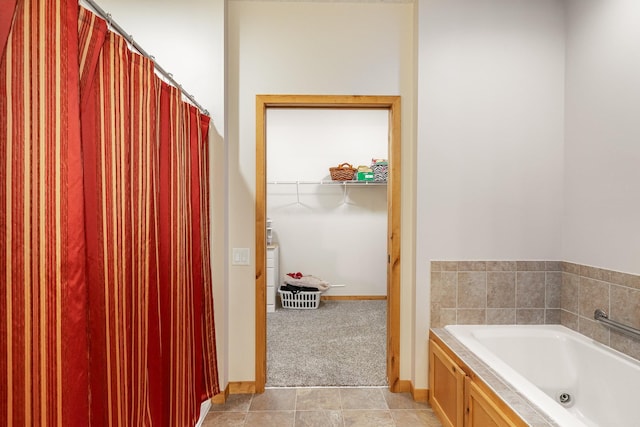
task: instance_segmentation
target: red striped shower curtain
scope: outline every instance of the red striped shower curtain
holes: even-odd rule
[[[82,176],[78,95],[78,69],[76,61],[78,45],[77,32],[78,7],[64,0],[34,1],[3,2],[0,14],[0,44],[3,48],[0,61],[0,426],[88,425],[88,380],[86,291]]]
[[[208,175],[207,140],[210,119],[181,101],[179,92],[157,79],[151,61],[129,51],[123,38],[108,32],[104,22],[71,1],[18,1],[5,13],[10,2],[0,0],[0,48],[0,201],[0,379],[0,420],[0,425],[119,426],[165,425],[192,426],[198,418],[200,402],[218,392],[209,250]]]

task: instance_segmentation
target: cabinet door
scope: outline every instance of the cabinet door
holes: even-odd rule
[[[463,427],[464,417],[464,381],[466,376],[464,371],[431,339],[429,345],[429,384],[430,390],[429,397],[429,401],[434,411],[439,417],[445,427]]]
[[[512,427],[516,425],[506,416],[489,396],[487,396],[468,376],[465,380],[465,391],[466,411],[465,415],[466,421],[466,427]]]

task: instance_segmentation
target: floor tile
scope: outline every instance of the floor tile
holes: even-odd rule
[[[414,401],[409,393],[392,393],[383,388],[365,387],[363,388],[271,388],[260,394],[251,395],[247,394],[229,395],[225,404],[219,405],[213,404],[205,419],[202,427],[239,427],[243,426],[268,427],[392,427],[443,427],[427,403]]]
[[[297,391],[296,389],[268,389],[263,393],[254,395],[249,408],[249,411],[259,411],[270,410],[274,411],[291,410],[295,410],[296,395]]]
[[[217,412],[225,412],[229,411],[236,412],[244,412],[248,411],[253,395],[249,394],[233,394],[228,396],[224,404],[212,404],[210,411]]]
[[[429,403],[425,402],[418,402],[414,401],[410,393],[391,393],[388,389],[384,389],[382,392],[384,398],[387,403],[389,409],[430,409]]]
[[[297,410],[295,418],[295,427],[343,427],[343,420],[341,411],[335,410],[307,411],[301,411]]]
[[[419,427],[423,426],[428,427],[440,427],[441,424],[434,413],[430,410],[416,410],[410,409],[408,410],[391,410],[390,413],[395,423],[396,427]]]
[[[244,426],[246,412],[209,412],[204,421],[203,422],[202,427],[239,427]]]
[[[362,409],[385,410],[389,409],[382,393],[382,389],[376,388],[340,388],[341,402],[342,410],[355,409]]]
[[[389,410],[346,410],[341,412],[343,413],[344,427],[351,427],[394,427],[395,423],[391,415]]]
[[[260,411],[258,412],[248,412],[246,418],[244,425],[248,427],[294,427],[295,411]]]
[[[302,410],[341,410],[340,390],[336,388],[320,388],[316,389],[312,388],[299,388],[297,392],[296,404],[295,409],[299,411]]]

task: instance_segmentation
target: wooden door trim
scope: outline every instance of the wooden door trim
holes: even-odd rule
[[[388,223],[387,240],[388,263],[387,268],[387,375],[390,391],[399,392],[400,334],[400,282],[401,267],[400,263],[401,233],[401,131],[400,96],[314,95],[256,95],[256,192],[255,233],[255,336],[255,391],[260,394],[264,391],[266,382],[267,354],[266,317],[266,134],[266,114],[268,108],[385,109],[389,111],[389,166],[387,192]]]

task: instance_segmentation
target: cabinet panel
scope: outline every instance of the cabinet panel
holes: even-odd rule
[[[510,421],[496,405],[494,401],[487,396],[468,376],[465,381],[466,421],[466,427],[512,427],[516,425]]]
[[[443,343],[432,335],[429,341],[429,401],[434,411],[444,426],[449,427],[524,427],[528,425],[497,395],[491,391],[463,361]],[[468,372],[464,372],[462,366]]]
[[[464,422],[464,388],[465,372],[447,355],[442,350],[434,341],[430,340],[429,351],[430,358],[429,369],[430,403],[433,409],[439,416],[444,426],[449,427],[462,427]]]

